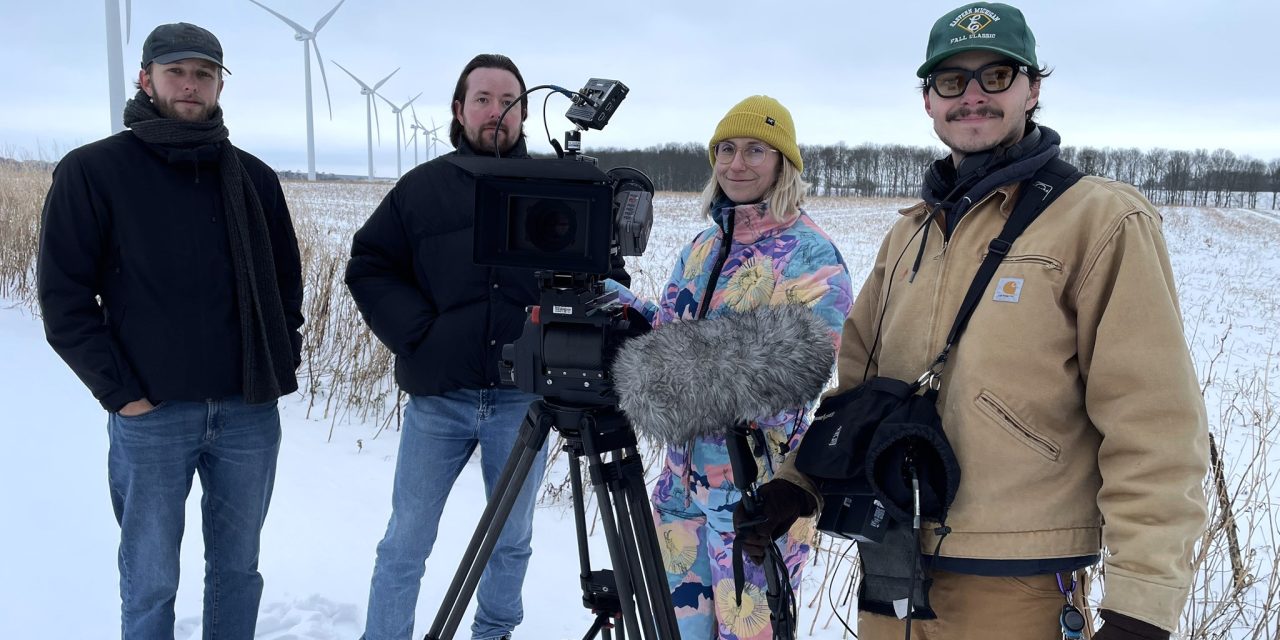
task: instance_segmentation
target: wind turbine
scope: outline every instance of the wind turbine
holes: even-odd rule
[[[256,0],[249,0],[277,17],[295,30],[295,39],[303,44],[304,55],[306,113],[307,154],[308,166],[308,180],[316,181],[312,95],[310,63],[310,51],[314,48],[322,77],[329,109],[330,120],[332,117],[332,109],[322,57],[315,38],[345,0],[341,0],[326,14],[318,21],[312,31],[307,29]]]
[[[397,121],[396,136],[397,164],[397,178],[402,177],[401,160],[401,134],[404,129],[403,118],[402,112],[405,108],[409,108],[414,101],[423,94],[420,92],[419,94],[410,99],[405,103],[398,107],[384,96],[377,95],[389,104],[391,110],[395,116]]]
[[[431,158],[438,157],[438,154],[436,145],[445,143],[440,138],[437,132],[446,125],[435,125],[434,118],[431,118],[432,128],[428,133],[430,144],[430,154]]]
[[[106,37],[108,70],[109,106],[112,134],[123,130],[123,108],[126,102],[125,97],[123,70],[123,56],[120,26],[120,0],[105,0]],[[127,42],[131,29],[131,0],[125,0],[125,37]]]
[[[374,97],[378,88],[382,85],[400,69],[398,68],[371,87],[361,80],[335,60],[330,60],[361,86],[361,94],[366,96],[368,140],[368,177],[371,181],[374,177],[373,152],[373,124],[377,113]],[[380,140],[380,123],[379,125],[379,142]]]
[[[416,115],[416,109],[410,106],[413,121],[409,126],[413,133],[406,145],[413,144],[415,151],[414,165],[415,167],[419,164],[418,143],[418,136],[421,131],[425,136],[427,130],[425,126],[421,124]]]
[[[417,142],[417,138],[420,134],[424,139],[423,146],[428,155],[426,159],[431,160],[432,158],[431,153],[439,139],[436,134],[441,127],[434,125],[434,118],[431,119],[434,128],[429,128],[420,121],[416,115],[416,109],[410,106],[413,122],[409,127],[415,130],[413,138],[410,142],[415,145],[415,165],[418,165]]]

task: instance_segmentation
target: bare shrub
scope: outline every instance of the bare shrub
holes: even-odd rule
[[[1201,639],[1238,638],[1280,638],[1280,559],[1275,551],[1280,527],[1276,510],[1277,457],[1273,447],[1280,432],[1280,420],[1272,375],[1277,361],[1269,356],[1264,367],[1254,368],[1231,362],[1230,325],[1218,340],[1219,349],[1201,369],[1211,428],[1210,472],[1204,487],[1209,507],[1208,527],[1199,542],[1194,560],[1195,577],[1189,602],[1182,615],[1181,630],[1184,638]]]
[[[317,414],[335,424],[341,419],[379,420],[380,424],[399,423],[399,394],[392,378],[393,356],[368,330],[343,280],[353,234],[368,216],[390,186],[382,183],[315,183],[287,182],[284,186],[294,222],[302,260],[305,293],[304,304],[303,361],[299,373],[300,390],[308,399],[308,417]]]
[[[51,174],[46,166],[23,163],[0,163],[0,299],[12,304],[32,309],[36,307],[35,269],[40,217],[43,203],[51,182]]]

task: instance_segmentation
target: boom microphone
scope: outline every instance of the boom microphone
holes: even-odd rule
[[[800,407],[818,397],[829,378],[836,358],[827,325],[805,305],[766,306],[705,320],[674,322],[622,343],[610,371],[621,408],[637,431],[662,443],[681,444],[702,436],[724,434],[732,425]]]

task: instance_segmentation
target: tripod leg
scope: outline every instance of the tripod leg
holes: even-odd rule
[[[610,496],[610,492],[602,476],[601,462],[598,455],[589,455],[592,479],[601,517],[605,526],[605,538],[616,577],[616,585],[619,593],[625,629],[638,638],[653,638],[652,620],[644,620],[647,633],[641,635],[634,605],[635,594],[632,588],[633,580],[628,559],[619,536],[614,506]]]
[[[570,471],[572,481],[585,604],[597,615],[597,623],[607,618],[615,621],[618,640],[625,640],[628,633],[638,640],[680,640],[647,494],[644,489],[643,465],[637,451],[635,434],[623,415],[615,409],[599,408],[584,409],[551,404],[557,414],[556,427],[564,436],[573,455]],[[586,533],[583,503],[582,476],[578,458],[586,458],[592,488],[594,492],[613,569],[609,571],[592,572],[585,548]],[[587,638],[602,630],[605,640],[610,640],[611,626],[593,627]],[[612,455],[606,463],[605,455]]]
[[[580,567],[580,577],[586,579],[590,577],[591,571],[587,542],[588,536],[585,519],[585,509],[581,469],[578,457],[582,455],[580,444],[577,448],[569,447],[570,451],[569,464],[570,468],[571,490],[575,519],[575,527],[577,535]]]
[[[616,510],[617,526],[621,539],[624,558],[627,564],[632,588],[640,618],[643,622],[647,637],[665,637],[657,632],[655,625],[657,621],[652,590],[648,588],[648,574],[641,560],[635,528],[641,522],[650,519],[648,512],[641,512],[637,518],[632,518],[634,506],[623,482],[614,481],[611,488]]]
[[[661,560],[661,552],[653,519],[651,506],[645,487],[642,464],[638,452],[630,449],[629,454],[635,462],[624,469],[623,483],[626,489],[626,495],[634,521],[635,538],[639,552],[643,573],[660,638],[679,638],[679,631],[665,568]]]
[[[607,533],[616,531],[618,555],[613,556],[615,571],[623,565],[626,569],[625,575],[619,574],[619,592],[625,587],[624,603],[634,598],[644,633],[643,638],[656,638],[662,640],[679,639],[679,635],[666,574],[662,562],[650,506],[644,487],[642,461],[633,447],[615,453],[615,459],[606,467],[592,472],[609,474],[603,485],[607,487],[611,502],[602,501],[602,517],[608,511],[615,515],[614,523],[606,517]],[[613,543],[613,535],[606,535],[607,542]]]
[[[611,618],[609,614],[602,613],[598,614],[593,624],[583,638],[583,640],[590,640],[599,635],[605,640],[610,640],[611,636],[610,632],[611,624]]]
[[[521,426],[519,440],[510,453],[503,471],[493,490],[490,498],[426,638],[430,640],[446,640],[453,637],[484,569],[532,465],[544,443],[552,425],[552,421],[539,400],[531,404],[529,411]]]

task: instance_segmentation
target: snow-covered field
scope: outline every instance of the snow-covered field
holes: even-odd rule
[[[106,415],[44,341],[39,320],[18,304],[0,308],[0,406],[5,406],[0,460],[0,635],[6,638],[118,638],[116,553],[118,530],[111,512],[106,482]],[[322,640],[359,637],[376,546],[386,524],[398,433],[375,418],[332,420],[307,411],[307,399],[296,395],[281,402],[285,435],[275,492],[264,535],[261,569],[266,581],[257,638]],[[1268,211],[1166,208],[1166,229],[1179,283],[1189,342],[1204,379],[1211,426],[1222,438],[1228,476],[1247,477],[1246,461],[1276,435],[1276,401],[1280,390],[1280,257],[1280,218]],[[593,619],[581,605],[572,515],[566,499],[547,498],[537,512],[533,558],[524,592],[526,617],[516,636],[539,639],[582,638]],[[450,499],[419,603],[417,638],[426,632],[484,505],[478,463],[471,461]],[[808,205],[809,212],[836,239],[859,285],[900,202],[819,198]],[[386,186],[289,184],[286,189],[297,218],[337,250],[378,201]],[[631,263],[638,288],[656,289],[664,280],[678,250],[702,225],[693,195],[663,194],[657,201],[659,216],[646,256]],[[199,638],[202,568],[197,487],[189,503],[182,581],[176,603],[179,639]],[[824,596],[815,597],[828,560],[820,557],[801,596],[801,637],[828,639],[843,637]],[[1269,535],[1245,539],[1250,523],[1276,522],[1268,510],[1278,494],[1267,485],[1241,521],[1242,539],[1259,571],[1272,572],[1275,552]],[[594,568],[608,565],[602,538],[592,537]],[[553,482],[563,477],[563,459],[547,476]]]

